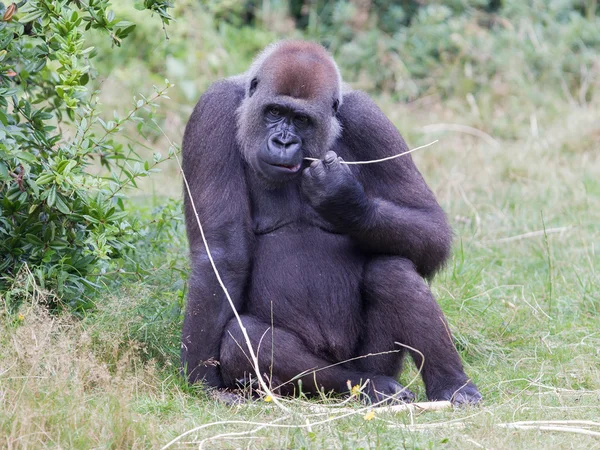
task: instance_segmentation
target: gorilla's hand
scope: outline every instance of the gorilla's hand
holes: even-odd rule
[[[341,163],[342,159],[333,151],[328,151],[323,161],[315,161],[303,171],[302,186],[304,193],[315,210],[319,212],[324,218],[343,231],[351,231],[361,227],[371,214],[372,206],[361,184],[356,178],[348,166]]]

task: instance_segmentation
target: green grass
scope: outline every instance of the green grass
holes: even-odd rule
[[[161,268],[160,259],[176,258],[185,269],[183,230],[163,256],[158,255],[155,274],[144,282],[130,280],[122,287],[108,287],[97,300],[98,310],[82,320],[47,315],[40,304],[22,309],[22,316],[3,316],[0,334],[0,448],[158,448],[183,433],[203,425],[208,426],[183,437],[173,448],[195,447],[203,440],[230,433],[245,433],[206,441],[206,448],[546,448],[600,448],[600,438],[563,431],[504,428],[517,421],[596,420],[600,417],[600,237],[600,137],[599,105],[566,106],[553,122],[539,124],[538,135],[527,135],[531,123],[514,123],[523,138],[491,142],[461,132],[425,133],[419,129],[431,123],[468,123],[442,104],[420,108],[378,100],[414,146],[439,138],[441,142],[415,155],[416,160],[449,216],[456,232],[454,258],[431,285],[446,314],[468,372],[481,389],[485,400],[482,407],[416,414],[377,413],[372,420],[365,420],[363,411],[337,420],[335,414],[315,415],[301,399],[287,404],[292,412],[286,415],[270,402],[228,408],[209,397],[199,388],[186,386],[177,375],[183,289],[180,275]],[[180,186],[172,168],[155,180],[156,185]],[[411,366],[400,378],[407,384],[417,372]],[[420,381],[410,387],[424,400],[424,390]],[[143,202],[161,204],[163,198],[156,196]]]

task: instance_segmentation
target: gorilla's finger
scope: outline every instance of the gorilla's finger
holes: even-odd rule
[[[311,164],[311,171],[313,175],[317,176],[321,176],[325,175],[326,172],[325,167],[322,161],[316,161],[315,163]]]
[[[338,158],[337,154],[333,151],[328,151],[325,156],[324,158],[324,162],[326,165],[330,165],[335,162],[336,162]]]

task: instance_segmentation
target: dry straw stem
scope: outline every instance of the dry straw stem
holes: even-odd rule
[[[378,163],[390,160],[412,153],[416,151],[430,146],[440,141],[436,140],[429,143],[415,148],[402,153],[383,158],[375,160],[361,161],[347,161],[341,160],[339,163],[349,165],[360,165]],[[316,158],[306,157],[303,159],[311,161],[320,161]]]
[[[246,431],[225,433],[209,437],[199,442],[202,449],[205,443],[211,440],[222,439],[233,437],[247,436],[266,428],[295,429],[302,428],[310,430],[314,427],[333,422],[348,417],[363,413],[368,409],[385,412],[387,407],[373,409],[370,407],[357,409],[347,408],[323,408],[325,411],[318,412],[317,415],[324,414],[330,415],[340,411],[341,415],[334,415],[325,419],[311,423],[307,418],[304,424],[285,424],[277,423],[293,417],[288,415],[275,419],[271,422],[239,421],[233,420],[223,421],[204,424],[189,430],[181,434],[165,445],[161,450],[165,450],[186,436],[199,431],[212,427],[221,425],[252,425],[256,427]],[[446,403],[451,406],[450,402],[424,402],[416,405],[434,404],[435,403],[444,404],[443,407],[430,407],[422,410],[438,410],[447,408]],[[401,407],[407,405],[397,405]],[[404,409],[404,411],[409,411],[409,409]]]
[[[544,236],[548,234],[562,233],[571,229],[575,227],[572,226],[566,226],[562,227],[550,228],[549,229],[534,231],[508,237],[491,240],[484,241],[484,242],[497,243],[517,241],[525,239],[537,237]]]
[[[257,356],[251,344],[250,338],[244,325],[217,268],[211,253],[195,204],[189,184],[178,156],[174,151],[174,155],[183,178],[186,190],[190,199],[195,218],[211,265],[219,284],[225,295],[239,325],[248,348],[254,369],[255,369],[257,378],[261,386],[266,394],[271,396],[273,402],[285,412],[290,412],[275,396],[271,391],[261,374]],[[175,146],[171,140],[154,119],[154,123],[161,132],[167,139],[172,147],[175,148]]]
[[[208,245],[204,231],[194,202],[192,193],[182,167],[179,158],[175,152],[175,157],[180,169],[189,198],[206,251],[207,255],[219,284],[225,295],[233,312],[241,330],[248,349],[257,378],[265,393],[273,399],[274,403],[282,409],[287,412],[287,408],[280,402],[270,390],[261,373],[259,366],[257,355],[253,348],[247,331],[231,298],[227,288],[224,283],[217,268]]]
[[[378,413],[399,413],[408,412],[415,413],[429,411],[438,411],[452,408],[452,403],[449,401],[437,401],[433,402],[422,402],[385,406],[380,406],[372,410]],[[318,412],[329,413],[334,412],[339,413],[355,411],[354,412],[358,410],[351,408],[331,408],[319,406],[311,406],[309,409],[313,412]]]
[[[563,432],[586,435],[600,438],[600,431],[591,430],[589,428],[597,428],[600,430],[600,422],[596,422],[588,420],[550,420],[546,421],[524,421],[508,423],[501,423],[496,425],[499,427],[508,429],[529,430],[550,431]]]
[[[490,135],[478,129],[469,126],[458,124],[454,124],[440,123],[438,124],[433,124],[422,127],[422,130],[427,133],[440,132],[449,131],[462,133],[481,138],[482,139],[492,146],[498,148],[500,147],[500,143]]]

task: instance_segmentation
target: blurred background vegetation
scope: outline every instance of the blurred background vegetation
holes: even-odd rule
[[[597,0],[221,0],[59,0],[32,0],[13,3],[1,0],[0,25],[0,285],[1,305],[0,357],[17,361],[11,370],[17,376],[0,391],[0,448],[33,431],[31,420],[45,404],[44,432],[66,447],[111,442],[114,448],[154,446],[194,423],[186,411],[193,410],[199,419],[212,415],[197,399],[197,392],[176,381],[180,332],[188,269],[181,208],[181,181],[175,160],[187,118],[202,92],[217,79],[244,72],[257,52],[280,38],[305,38],[320,42],[332,52],[349,86],[369,92],[413,147],[439,138],[441,142],[413,156],[449,216],[456,233],[454,259],[431,286],[448,317],[458,347],[471,374],[482,389],[492,416],[509,420],[517,409],[523,418],[585,418],[596,413],[600,376],[596,364],[600,339],[596,334],[600,309],[600,259],[596,254],[600,234],[600,9]],[[350,446],[365,445],[367,435],[395,445],[399,436],[372,422],[362,435],[332,430],[315,438],[303,431],[275,433],[266,442],[272,447],[330,445],[334,435]],[[29,381],[27,391],[18,376],[48,369],[73,376],[61,381]],[[469,435],[498,449],[506,445],[506,434],[489,435],[489,421]],[[30,337],[37,329],[49,340],[44,354],[16,345],[21,339],[37,349]],[[438,446],[445,434],[435,431],[408,439],[415,445]],[[43,311],[74,313],[78,320],[56,328]],[[571,445],[569,439],[548,441],[539,436],[522,442],[525,448]],[[93,360],[90,364],[53,358],[66,348]],[[555,396],[534,397],[542,385],[556,388]],[[576,393],[581,410],[561,409]],[[134,391],[125,387],[133,378],[142,382]],[[93,397],[100,387],[108,403]],[[456,435],[456,448],[470,447]],[[79,407],[78,421],[66,413]],[[213,406],[222,417],[230,413]]]
[[[70,301],[75,309],[86,308],[87,295],[105,281],[102,273],[130,272],[133,259],[138,273],[149,256],[136,253],[134,241],[151,228],[126,215],[132,211],[124,205],[125,194],[169,155],[163,167],[170,176],[168,185],[160,180],[161,194],[177,198],[180,190],[173,157],[187,118],[200,94],[215,80],[245,71],[254,55],[271,42],[283,38],[307,38],[321,42],[333,53],[347,82],[354,88],[365,90],[389,103],[430,105],[432,109],[443,107],[447,118],[474,133],[498,139],[523,139],[534,128],[560,115],[566,103],[583,106],[591,103],[599,82],[600,12],[596,0],[454,0],[450,1],[314,0],[214,1],[210,0],[146,1],[47,2],[40,0],[3,5],[0,81],[3,110],[3,137],[16,137],[4,151],[0,165],[4,203],[2,210],[3,258],[0,262],[0,290],[10,292],[24,262],[38,283]],[[175,85],[157,115],[154,104],[171,84]],[[27,140],[19,137],[23,130],[36,131],[39,135]],[[92,196],[79,189],[90,184],[96,185]],[[401,128],[409,141],[414,137],[412,128]],[[65,219],[82,233],[59,223]],[[92,178],[76,178],[91,171]],[[46,174],[50,167],[58,177]],[[530,127],[514,126],[529,121]],[[101,164],[106,171],[93,170]],[[56,154],[43,149],[60,149]],[[162,130],[167,130],[168,145]]]

